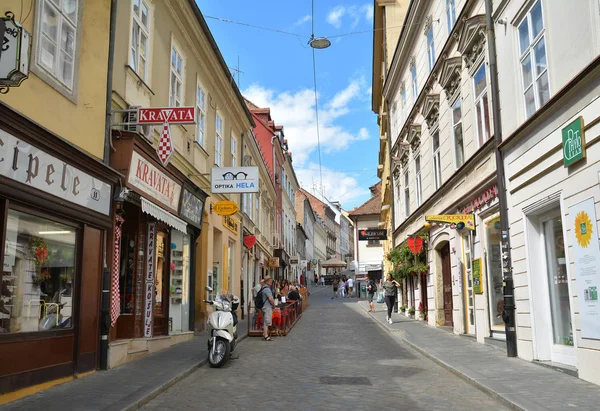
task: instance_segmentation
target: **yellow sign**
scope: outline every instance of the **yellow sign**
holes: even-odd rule
[[[219,201],[214,204],[212,208],[218,215],[227,216],[235,214],[239,209],[238,205],[235,202],[231,201]]]
[[[435,222],[439,223],[455,225],[454,229],[455,228],[459,229],[467,228],[473,230],[475,229],[475,223],[474,214],[452,214],[448,215],[429,215],[425,216],[425,220],[429,222]]]
[[[277,268],[280,266],[279,263],[279,257],[270,257],[268,266],[271,268]]]
[[[222,216],[222,224],[232,232],[235,234],[238,234],[238,222],[233,218],[229,216]]]

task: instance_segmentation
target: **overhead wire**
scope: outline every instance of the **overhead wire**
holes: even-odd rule
[[[293,36],[300,37],[308,38],[308,36],[296,33],[294,33],[282,30],[269,28],[242,22],[226,19],[218,17],[205,15],[204,17],[209,19],[213,19],[219,21],[227,23],[235,24],[249,27],[259,29]]]
[[[317,139],[318,147],[319,169],[320,180],[321,194],[324,199],[324,191],[322,173],[321,149],[320,146],[320,134],[318,104],[317,82],[316,67],[315,50],[313,46],[312,51],[313,79],[315,105],[316,123]],[[314,0],[312,0],[312,9],[311,20],[312,30],[311,39],[314,39]]]

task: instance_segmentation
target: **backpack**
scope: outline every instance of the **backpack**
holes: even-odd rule
[[[263,308],[265,300],[262,297],[262,293],[265,288],[267,288],[267,286],[263,286],[259,291],[255,297],[254,300],[255,307],[257,310],[261,310]]]
[[[370,281],[371,288],[372,289],[368,292],[373,293],[377,292],[377,286],[375,282],[374,281]]]

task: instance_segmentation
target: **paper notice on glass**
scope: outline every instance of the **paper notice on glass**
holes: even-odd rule
[[[16,256],[17,236],[19,221],[18,217],[9,215],[7,219],[7,225],[5,246],[4,255],[4,262],[3,267],[5,272],[10,272],[15,263]]]
[[[594,198],[590,198],[569,208],[569,230],[573,247],[573,252],[580,316],[580,322],[582,338],[593,339],[600,339],[600,302],[598,298],[598,289],[600,285],[600,249],[598,239],[598,231],[596,219]]]

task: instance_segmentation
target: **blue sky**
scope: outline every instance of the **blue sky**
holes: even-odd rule
[[[311,31],[311,0],[196,0],[229,67],[236,67],[239,56],[241,74],[239,84],[245,97],[262,107],[270,107],[274,122],[283,126],[293,157],[294,168],[302,186],[312,193],[314,184],[318,193],[320,183],[313,84],[312,49],[307,46]],[[345,209],[349,210],[370,198],[368,187],[377,183],[378,130],[375,115],[371,112],[372,32],[333,37],[351,32],[372,30],[372,0],[315,0],[315,37],[331,36],[332,45],[329,49],[315,51],[316,59],[322,170],[324,193],[330,201],[340,201]],[[298,37],[215,20],[209,16],[295,33]]]

